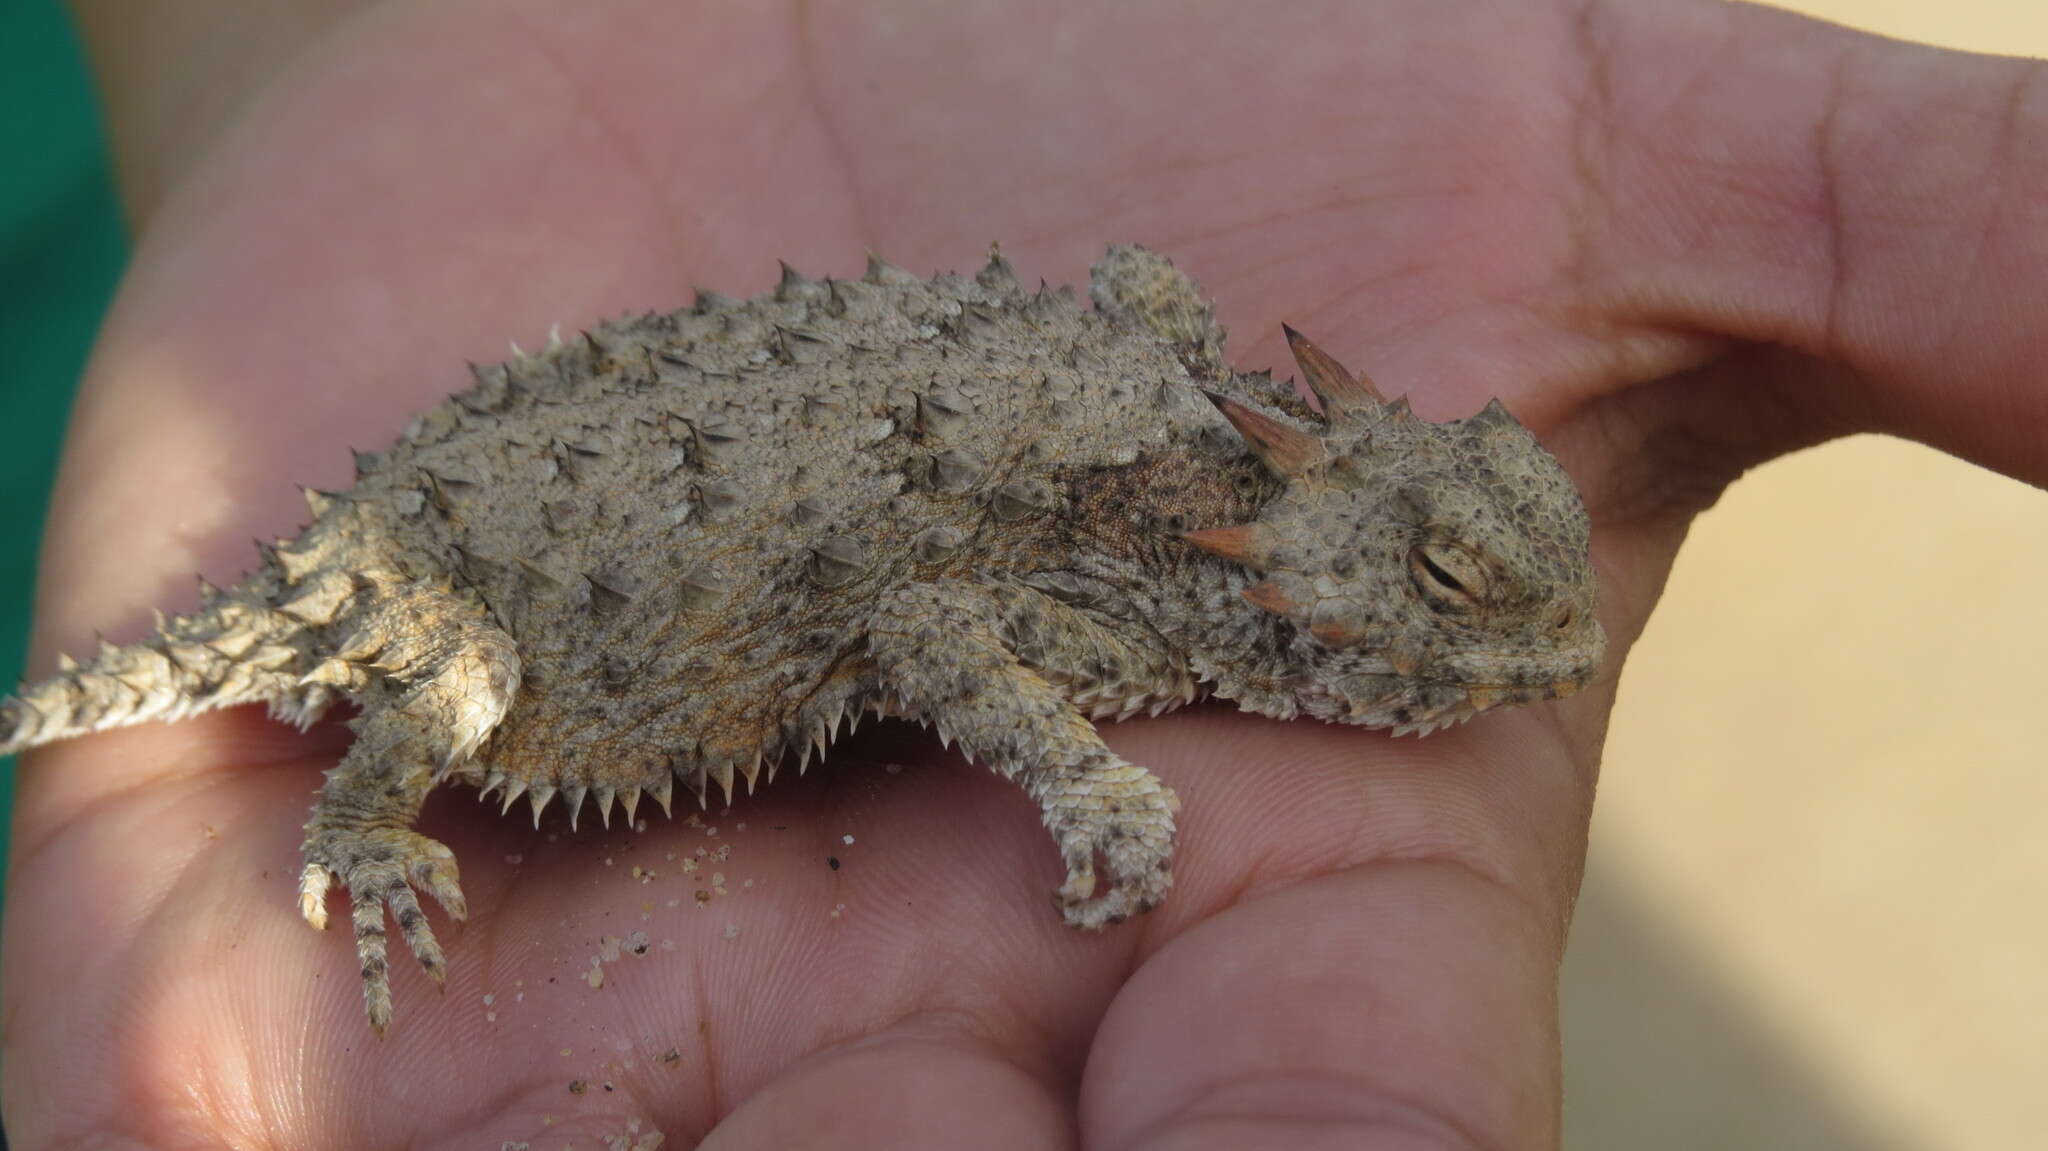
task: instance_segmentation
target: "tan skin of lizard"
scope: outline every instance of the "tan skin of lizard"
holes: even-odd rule
[[[1067,83],[1035,103],[928,100],[968,77],[930,71],[951,36],[1040,60],[1039,23],[995,30],[921,19],[909,41],[812,28],[833,50],[810,65],[731,50],[794,44],[785,27],[727,26],[670,43],[615,13],[599,40],[648,45],[647,72],[570,49],[568,70],[625,95],[605,119],[646,143],[677,137],[662,84],[800,94],[789,75],[886,100],[914,76],[923,122],[865,109],[858,157],[891,173],[862,227],[812,208],[846,199],[838,181],[735,178],[763,135],[689,140],[697,166],[653,178],[710,225],[680,226],[631,180],[572,187],[479,166],[483,201],[447,185],[408,204],[435,240],[479,236],[468,292],[428,276],[420,233],[348,215],[353,130],[442,123],[446,70],[520,77],[504,132],[547,140],[564,92],[490,54],[535,44],[525,26],[393,11],[353,28],[234,130],[158,213],[83,400],[46,567],[45,649],[74,648],[123,604],[141,621],[196,565],[224,579],[246,564],[248,533],[300,522],[290,480],[342,481],[346,457],[307,477],[308,445],[368,444],[460,377],[437,377],[451,353],[491,359],[506,338],[588,318],[708,283],[767,287],[757,253],[885,249],[916,267],[956,263],[1006,228],[1004,190],[1030,188],[1046,240],[1014,241],[1021,272],[1071,278],[1104,233],[1135,233],[1186,254],[1242,338],[1291,317],[1382,380],[1432,380],[1423,415],[1467,414],[1496,391],[1553,443],[1592,496],[1609,632],[1624,644],[1641,624],[1691,509],[1757,455],[1856,426],[1900,430],[2040,482],[2039,332],[1993,320],[2048,293],[1998,242],[1972,278],[1955,278],[1956,228],[2000,235],[2031,149],[1994,147],[2000,132],[2037,132],[2014,65],[1884,46],[1745,9],[1635,4],[1592,15],[1530,5],[1504,26],[1496,8],[1360,6],[1361,27],[1180,25],[1184,50],[1269,64],[1206,116],[1191,116],[1198,70],[1121,85],[1120,118],[1057,146],[1060,164],[935,161],[978,142],[1045,139],[991,123],[1090,123]],[[764,792],[762,814],[811,837],[756,872],[799,904],[785,925],[751,921],[739,940],[686,936],[679,968],[592,994],[528,996],[540,1032],[638,1036],[636,1021],[663,1022],[615,1095],[680,1139],[734,1147],[847,1132],[898,1145],[947,1145],[1000,1128],[1026,1146],[1272,1143],[1316,1122],[1352,1141],[1391,1131],[1505,1147],[1556,1142],[1554,965],[1579,858],[1609,680],[1561,706],[1495,718],[1417,746],[1312,724],[1277,726],[1211,712],[1110,728],[1110,744],[1133,762],[1168,763],[1191,812],[1174,900],[1126,933],[1078,938],[1029,898],[1058,872],[1030,850],[1028,804],[971,772],[912,770],[878,793],[850,772]],[[25,763],[6,938],[9,1138],[27,1148],[108,1135],[164,1145],[467,1145],[585,1122],[566,1103],[561,1045],[509,1034],[445,1058],[475,1004],[429,1005],[369,1057],[351,965],[261,893],[294,866],[307,778],[343,748],[237,713],[56,748]],[[470,943],[542,934],[586,899],[606,843],[542,839],[453,809],[427,818],[472,865]],[[1251,195],[1135,147],[1189,121],[1259,149],[1232,169],[1292,175]],[[861,846],[888,844],[855,887],[833,888],[818,860],[856,816]],[[1947,173],[1960,191],[1904,233],[1889,196]],[[1088,29],[1062,41],[1129,62],[1157,26]],[[1306,164],[1360,186],[1415,190],[1330,206]],[[1920,324],[1908,290],[1952,301],[1967,338]],[[508,982],[512,968],[482,955],[455,963],[452,985]],[[1788,195],[1769,204],[1727,195],[1729,162]],[[849,155],[775,133],[779,149],[833,172]],[[549,180],[620,168],[608,142],[586,164],[544,168]],[[1702,69],[1702,42],[1752,64],[1739,78]],[[595,923],[551,937],[548,952],[580,957]],[[1104,226],[1102,187],[1120,186],[1130,228]],[[417,81],[353,67],[368,58],[413,60]],[[1824,199],[1814,125],[1839,144]],[[398,155],[388,185],[420,190],[420,162]],[[544,875],[495,862],[520,852],[555,852]],[[224,448],[218,412],[261,407]],[[316,172],[322,213],[285,192]],[[1280,364],[1273,333],[1236,358]],[[379,318],[390,339],[366,357],[360,328]],[[394,325],[388,292],[432,318]],[[480,157],[534,150],[470,135]],[[1425,50],[1449,55],[1421,76],[1400,65]],[[331,274],[357,257],[380,274],[360,282]],[[1607,144],[1584,169],[1575,126]],[[1371,110],[1332,121],[1332,92]],[[688,1047],[680,1072],[656,1057],[671,1040]],[[262,246],[218,245],[227,220]],[[1917,117],[1933,100],[1982,115]],[[1282,285],[1262,260],[1297,251]],[[1577,107],[1543,130],[1518,116]],[[282,292],[325,268],[322,293]],[[1732,351],[1761,338],[1792,351]],[[382,97],[406,115],[365,114]]]

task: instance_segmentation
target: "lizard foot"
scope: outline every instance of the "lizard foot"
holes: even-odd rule
[[[1068,875],[1053,897],[1069,926],[1097,931],[1154,908],[1163,900],[1172,883],[1171,869],[1178,798],[1146,770],[1128,763],[1079,775],[1047,811],[1047,820],[1059,844]],[[1097,859],[1112,886],[1098,894]]]
[[[337,881],[350,889],[353,927],[368,1018],[374,1030],[382,1036],[391,1018],[391,998],[387,965],[384,908],[388,903],[409,949],[438,987],[445,982],[445,960],[413,888],[429,891],[453,921],[464,921],[467,911],[453,851],[437,841],[405,829],[377,828],[361,830],[325,830],[308,839],[300,887],[300,911],[311,927],[326,928],[325,893]]]

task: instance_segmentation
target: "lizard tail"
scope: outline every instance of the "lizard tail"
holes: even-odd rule
[[[59,740],[112,728],[160,720],[174,720],[213,709],[258,701],[269,703],[273,715],[305,726],[317,719],[334,697],[330,687],[302,680],[311,660],[311,637],[304,622],[271,607],[265,571],[228,593],[205,587],[205,602],[198,612],[158,623],[155,634],[137,644],[118,646],[104,642],[88,662],[61,657],[57,675],[20,687],[17,695],[0,701],[0,756]]]

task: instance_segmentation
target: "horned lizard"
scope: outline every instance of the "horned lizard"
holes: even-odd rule
[[[1565,696],[1589,680],[1602,654],[1585,510],[1564,471],[1496,401],[1464,421],[1425,423],[1293,332],[1287,336],[1319,410],[1268,375],[1231,372],[1211,304],[1164,257],[1125,245],[1092,268],[1092,311],[1070,289],[1025,291],[998,253],[975,275],[921,279],[876,259],[859,281],[809,280],[788,269],[774,292],[745,302],[705,292],[685,311],[625,317],[540,353],[474,370],[474,385],[415,419],[387,452],[361,455],[348,492],[308,492],[311,525],[265,552],[255,572],[137,644],[102,649],[0,704],[0,754],[88,732],[256,701],[304,726],[341,698],[356,706],[354,745],[326,777],[305,827],[299,910],[321,928],[331,885],[348,887],[368,1020],[381,1035],[390,1018],[384,907],[431,978],[444,980],[443,955],[414,890],[424,889],[457,921],[467,914],[452,852],[412,828],[429,789],[454,780],[542,812],[560,795],[572,828],[589,800],[604,819],[650,795],[667,811],[678,780],[700,800],[808,761],[865,712],[923,721],[1032,795],[1067,869],[1055,898],[1072,926],[1098,929],[1155,906],[1170,888],[1177,798],[1153,773],[1112,753],[1090,721],[1164,711],[1212,694],[1253,712],[1426,733],[1497,706]]]

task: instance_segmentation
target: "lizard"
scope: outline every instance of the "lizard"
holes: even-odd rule
[[[346,700],[354,742],[322,782],[305,827],[298,907],[309,925],[325,928],[331,889],[346,887],[368,1022],[382,1036],[391,1021],[386,915],[432,980],[445,982],[445,961],[419,893],[457,922],[468,915],[454,853],[413,826],[429,791],[456,782],[540,819],[558,797],[573,829],[588,808],[633,819],[643,797],[670,811],[678,783],[702,805],[821,756],[840,732],[869,714],[916,720],[1020,787],[1037,803],[1066,870],[1053,899],[1071,926],[1098,931],[1158,905],[1171,887],[1178,797],[1156,774],[1113,753],[1094,724],[1217,698],[1262,715],[1427,733],[1497,707],[1569,696],[1596,675],[1604,649],[1585,508],[1565,470],[1496,399],[1465,420],[1427,422],[1289,327],[1285,334],[1314,404],[1285,382],[1229,368],[1212,302],[1166,257],[1119,244],[1091,269],[1088,305],[1071,288],[1026,290],[997,249],[979,272],[922,278],[873,257],[859,279],[808,279],[787,266],[773,291],[744,301],[704,291],[684,310],[629,315],[474,372],[472,385],[415,418],[388,450],[358,454],[352,488],[306,492],[311,523],[264,549],[254,571],[131,645],[107,644],[0,703],[0,755],[104,729],[256,702],[303,728]]]

